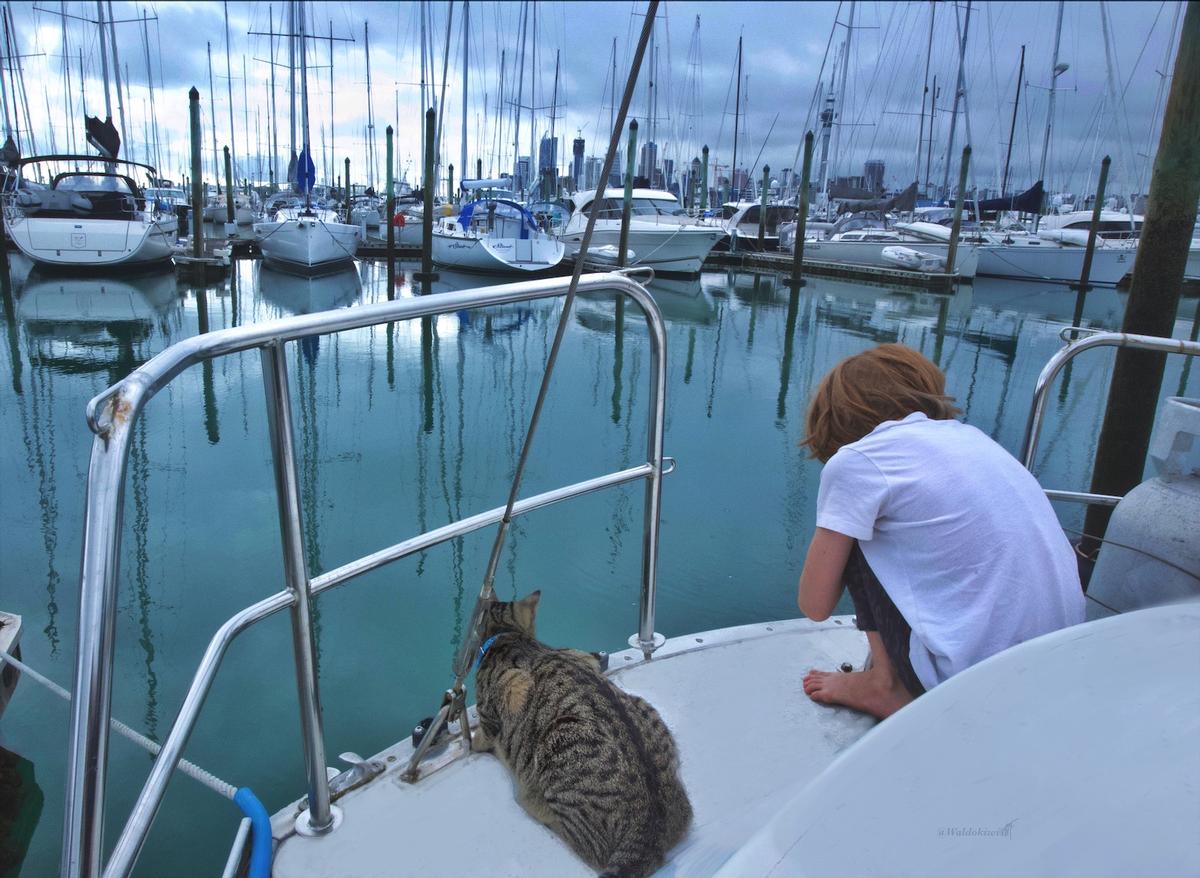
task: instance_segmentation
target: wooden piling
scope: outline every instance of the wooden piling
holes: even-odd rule
[[[701,198],[700,208],[702,213],[707,210],[708,204],[708,173],[709,147],[705,144],[702,149],[702,163],[701,175],[702,179]]]
[[[224,155],[224,162],[226,185],[226,203],[227,223],[231,224],[235,222],[235,215],[234,200],[232,182],[232,166],[230,148],[226,145],[223,149]]]
[[[476,164],[476,180],[482,179],[482,159],[477,159]]]
[[[453,204],[455,201],[454,178],[454,164],[448,164],[448,203]]]
[[[804,141],[804,153],[800,188],[797,197],[797,208],[792,271],[790,283],[794,289],[804,285],[802,274],[803,255],[806,232],[810,183],[814,142],[814,135],[812,131],[807,131]]]
[[[955,265],[961,227],[962,212],[965,201],[965,193],[968,170],[971,153],[971,147],[968,145],[963,147],[958,185],[958,196],[956,200],[947,255],[946,274],[955,274]]]
[[[434,151],[436,135],[436,111],[430,107],[425,113],[425,156],[423,192],[422,265],[419,279],[422,294],[432,293],[431,283],[434,278],[431,248],[434,206],[434,188],[435,184]]]
[[[621,223],[619,240],[618,267],[626,267],[629,228],[631,212],[632,193],[636,151],[638,124],[635,118],[630,122],[627,149],[627,157]],[[601,198],[605,184],[601,181],[596,200],[602,203]],[[599,209],[599,205],[594,201],[592,211]]]
[[[388,125],[386,129],[386,159],[387,163],[386,178],[386,209],[387,213],[386,224],[387,297],[390,301],[395,298],[394,284],[395,276],[394,260],[395,256],[395,227],[394,222],[396,209],[395,203],[394,168],[394,133],[393,126]]]
[[[769,165],[764,165],[763,174],[759,221],[757,234],[758,248],[758,252],[764,252],[765,248],[765,239],[766,217],[768,200],[769,176]]]
[[[345,156],[344,161],[345,174],[344,172],[344,182],[345,186],[344,193],[344,198],[346,213],[346,222],[350,223],[350,196],[351,192],[350,177],[350,158]]]
[[[199,92],[193,85],[189,92],[189,107],[191,150],[191,225],[192,257],[197,258],[204,256],[204,249],[202,228],[203,200],[203,192],[201,158],[201,132]]]
[[[1089,229],[1089,234],[1078,289],[1082,294],[1089,290],[1088,282],[1093,259],[1108,174],[1112,159],[1106,155],[1102,161],[1093,211]]]
[[[1122,326],[1122,332],[1164,337],[1172,336],[1200,190],[1200,2],[1187,5],[1174,67],[1131,286]],[[1117,349],[1107,407],[1098,442],[1091,488],[1093,492],[1122,496],[1140,482],[1157,407],[1166,354],[1128,349]],[[1094,505],[1088,508],[1080,550],[1089,556],[1097,552],[1113,509]]]

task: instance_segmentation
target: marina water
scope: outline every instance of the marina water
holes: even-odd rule
[[[652,285],[668,324],[667,452],[679,465],[665,481],[657,628],[666,635],[797,615],[794,588],[813,521],[820,467],[799,450],[808,393],[834,361],[882,341],[910,344],[940,364],[967,420],[1018,454],[1035,379],[1081,303],[1083,327],[1119,329],[1125,296],[1112,289],[1095,288],[1082,302],[1066,287],[980,281],[950,297],[812,278],[793,300],[781,277],[729,272]],[[422,531],[503,503],[557,321],[558,302],[457,314],[288,345],[309,570],[313,575]],[[15,262],[13,300],[4,312],[5,355],[0,358],[0,404],[7,426],[0,444],[0,608],[24,616],[23,657],[65,686],[73,674],[84,487],[92,438],[83,418],[88,399],[170,344],[200,331],[386,299],[384,266],[368,262],[327,277],[305,281],[242,260],[229,280],[203,291],[177,285],[173,273],[102,279],[46,276]],[[126,494],[113,715],[156,738],[165,736],[209,637],[231,614],[282,587],[280,547],[259,359],[250,353],[191,368],[150,404],[133,443]],[[409,734],[439,704],[495,532],[486,529],[322,595],[314,611],[328,753],[371,754]],[[519,518],[508,540],[496,586],[504,599],[543,588],[539,633],[549,643],[615,651],[636,628],[643,488],[637,483]],[[631,307],[619,329],[613,300],[592,298],[576,305],[525,482],[525,496],[645,460],[648,356],[645,324]],[[231,648],[186,756],[235,785],[251,785],[272,811],[303,793],[304,780],[288,620],[281,614],[248,632]],[[0,726],[0,744],[31,761],[45,801],[22,875],[53,874],[59,855],[69,708],[25,679]],[[185,777],[175,777],[137,870],[138,875],[210,875],[220,870],[239,817],[235,808]],[[1070,365],[1053,394],[1036,472],[1046,487],[1086,489],[1113,360],[1103,351]],[[151,765],[147,755],[114,737],[110,754],[108,838],[113,841]],[[1170,359],[1162,394],[1196,388],[1185,361]],[[482,285],[486,280],[443,273],[434,292]],[[1190,333],[1197,300],[1183,300],[1175,335]],[[1079,508],[1059,506],[1065,527],[1080,527]],[[414,295],[406,265],[396,295]]]

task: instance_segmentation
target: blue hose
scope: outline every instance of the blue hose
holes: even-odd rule
[[[272,833],[269,815],[262,803],[248,787],[240,787],[234,797],[234,801],[251,821],[252,827],[252,840],[248,874],[250,878],[269,878],[272,858]]]

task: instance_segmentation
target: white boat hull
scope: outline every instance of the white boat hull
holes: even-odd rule
[[[228,215],[227,206],[223,203],[218,205],[208,205],[203,210],[203,222],[226,223]],[[248,225],[253,223],[256,218],[255,212],[248,206],[235,206],[234,215],[234,222],[239,225]]]
[[[559,264],[564,257],[564,245],[556,239],[543,235],[533,236],[525,239],[467,235],[450,233],[435,228],[432,237],[432,258],[436,264],[453,269],[490,273],[528,273],[548,270]]]
[[[689,274],[699,274],[703,263],[711,250],[725,235],[724,230],[713,226],[688,225],[631,221],[629,231],[627,249],[633,251],[634,259],[631,265],[648,266],[663,272]],[[620,239],[620,222],[598,220],[591,241],[591,248],[607,246],[618,247]],[[568,257],[574,258],[579,251],[584,231],[580,230],[567,232],[563,239]]]
[[[980,246],[979,251],[978,275],[1023,280],[1034,280],[1061,283],[1079,283],[1085,251],[1084,247],[1063,246],[1050,242],[1013,245],[997,244]],[[1090,284],[1116,285],[1132,268],[1136,251],[1128,247],[1096,247],[1090,271]]]
[[[323,222],[318,219],[290,219],[281,221],[255,224],[254,229],[264,260],[281,267],[307,270],[331,269],[354,259],[360,240],[360,227],[339,223]]]
[[[804,255],[806,259],[850,265],[869,266],[897,269],[902,267],[884,258],[883,251],[887,248],[900,246],[941,258],[944,262],[948,257],[948,244],[935,242],[905,241],[805,241]],[[978,246],[963,243],[959,245],[955,259],[956,271],[962,279],[972,279],[979,270],[980,255]]]
[[[6,223],[9,236],[24,254],[39,265],[61,268],[115,267],[139,267],[169,260],[172,255],[178,220],[172,216],[162,216],[155,220],[137,219],[132,220],[9,216]]]
[[[360,225],[364,224],[370,228],[376,228],[380,226],[382,222],[382,216],[379,209],[373,207],[369,208],[356,208],[351,211],[351,222],[355,225]]]

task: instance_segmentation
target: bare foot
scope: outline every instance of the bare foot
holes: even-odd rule
[[[869,714],[879,719],[886,718],[914,699],[895,675],[877,665],[865,671],[847,673],[841,672],[810,671],[803,680],[804,691],[814,701],[824,704],[846,706]]]

